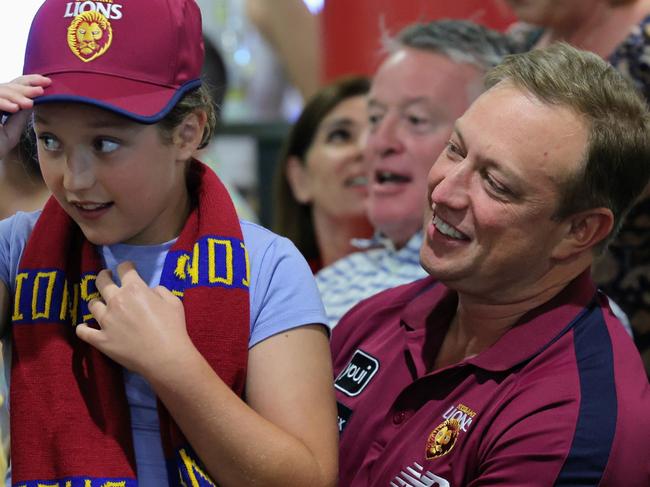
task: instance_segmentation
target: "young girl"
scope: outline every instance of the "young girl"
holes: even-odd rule
[[[212,172],[191,156],[209,138],[214,122],[210,104],[198,80],[202,61],[201,18],[194,0],[151,0],[147,2],[75,2],[46,0],[33,21],[26,53],[24,73],[32,73],[0,87],[0,110],[11,114],[0,131],[0,153],[9,149],[34,103],[33,120],[43,178],[54,195],[41,213],[20,213],[0,223],[0,307],[3,332],[11,322],[11,477],[14,485],[106,486],[157,485],[333,485],[336,480],[337,437],[325,317],[308,266],[289,242],[255,225],[239,221],[221,184]]]

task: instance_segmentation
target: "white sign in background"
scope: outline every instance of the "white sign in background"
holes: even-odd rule
[[[20,0],[16,1],[8,0],[0,0],[0,20],[2,24],[0,31],[0,82],[7,82],[21,75],[24,58],[24,51],[31,21],[43,0]]]
[[[43,0],[0,0],[0,21],[2,25],[0,31],[0,83],[12,80],[21,74],[24,58],[24,49],[32,18]],[[313,13],[317,13],[322,7],[325,0],[304,0]]]

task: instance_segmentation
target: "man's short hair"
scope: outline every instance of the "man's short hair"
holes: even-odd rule
[[[501,62],[504,56],[515,52],[511,38],[504,34],[467,20],[443,19],[425,23],[418,23],[412,24],[403,29],[393,38],[384,33],[383,44],[386,50],[391,53],[405,47],[423,50],[430,50],[445,55],[458,63],[466,63],[474,65],[482,71],[486,71]]]
[[[555,217],[561,219],[584,210],[601,207],[609,208],[614,216],[614,227],[607,240],[599,248],[604,248],[621,226],[622,220],[645,188],[650,177],[650,115],[645,100],[627,80],[609,64],[595,54],[577,49],[565,43],[557,43],[548,47],[506,57],[503,63],[491,70],[486,76],[486,89],[502,82],[509,83],[530,93],[544,103],[567,107],[585,119],[589,130],[588,145],[585,152],[585,159],[580,169],[561,183],[559,201]]]

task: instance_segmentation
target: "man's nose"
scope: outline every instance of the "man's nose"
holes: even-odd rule
[[[431,194],[431,202],[438,205],[443,205],[453,209],[463,209],[467,207],[469,203],[468,195],[470,178],[470,172],[466,161],[459,162],[455,164],[439,165],[437,168],[438,160],[433,166],[431,170],[429,180],[432,187]]]
[[[369,133],[367,139],[367,147],[369,155],[384,157],[395,153],[399,153],[403,151],[404,145],[399,133],[399,121],[397,116],[387,115],[372,128]]]

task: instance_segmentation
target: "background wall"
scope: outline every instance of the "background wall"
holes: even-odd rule
[[[24,58],[24,48],[32,18],[44,0],[0,0],[0,20],[2,20],[2,27],[0,30],[0,45],[2,49],[0,56],[0,82],[5,82],[13,79],[21,75]]]
[[[503,30],[516,19],[503,0],[326,0],[321,15],[323,58],[323,73],[324,81],[330,81],[342,75],[354,73],[371,75],[374,71],[381,56],[381,34],[383,28],[394,34],[407,24],[417,21],[428,21],[440,18],[460,18],[469,19],[495,29]]]

